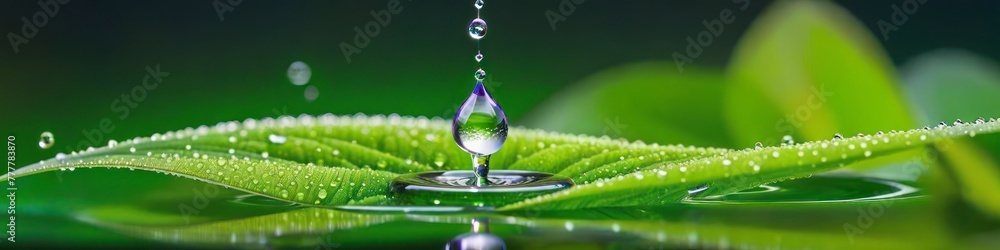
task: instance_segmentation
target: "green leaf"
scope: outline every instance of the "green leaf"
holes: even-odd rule
[[[529,208],[540,209],[574,209],[596,207],[615,207],[675,203],[690,196],[689,190],[708,187],[697,196],[719,195],[792,178],[799,178],[833,169],[871,158],[888,155],[905,150],[916,148],[935,142],[997,132],[1000,128],[1000,123],[992,121],[979,124],[964,124],[953,126],[943,126],[935,129],[907,131],[804,143],[795,145],[736,151],[713,156],[699,157],[681,162],[669,161],[648,165],[637,171],[626,174],[622,172],[611,175],[615,176],[577,185],[569,189],[533,198],[500,208],[500,210],[512,210]]]
[[[792,135],[798,140],[812,141],[830,138],[835,132],[849,135],[884,130],[913,128],[914,124],[903,99],[897,88],[892,65],[869,32],[845,10],[825,1],[777,1],[763,16],[757,19],[739,44],[727,72],[728,81],[724,108],[730,132],[739,145],[752,145],[756,142],[762,142],[766,145],[778,145],[782,135]]]
[[[720,70],[689,68],[683,73],[678,73],[673,62],[644,62],[607,69],[587,78],[554,96],[526,118],[528,126],[563,132],[604,135],[651,141],[703,146],[730,147],[734,146],[723,121],[722,100],[724,79]]]
[[[295,203],[329,205],[379,205],[393,203],[387,196],[389,183],[397,174],[435,169],[464,169],[468,156],[449,141],[450,124],[441,119],[407,118],[396,116],[340,116],[325,115],[318,118],[307,116],[222,123],[212,128],[202,127],[129,140],[119,144],[48,160],[16,170],[9,175],[16,177],[64,168],[107,167],[144,169],[187,177]],[[802,177],[873,157],[913,148],[943,139],[966,136],[970,133],[989,134],[999,129],[996,121],[927,130],[914,130],[883,135],[813,142],[789,146],[737,151],[721,149],[638,143],[517,128],[510,129],[507,145],[493,157],[497,166],[510,166],[525,170],[555,171],[560,169],[579,184],[571,189],[505,206],[504,210],[534,207],[545,209],[571,209],[592,207],[658,204],[679,201],[687,196],[687,190],[704,185],[711,187],[703,195],[723,194],[790,178]]]

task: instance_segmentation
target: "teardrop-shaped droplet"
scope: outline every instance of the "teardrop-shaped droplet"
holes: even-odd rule
[[[39,148],[46,149],[51,148],[54,143],[54,137],[52,133],[47,131],[41,133],[40,138],[38,145],[41,147]]]
[[[498,151],[501,147],[506,139],[508,131],[508,124],[507,119],[502,109],[489,94],[481,82],[478,82],[469,98],[465,102],[458,111],[453,120],[452,132],[455,140],[459,147],[472,154],[479,155],[489,155]]]
[[[475,55],[475,59],[477,62],[481,62],[482,61],[484,57],[481,53],[477,53],[476,57]]]
[[[486,35],[487,31],[487,25],[485,21],[479,18],[476,18],[470,23],[469,28],[469,33],[472,38],[477,39],[477,40],[482,38]]]
[[[479,69],[475,72],[474,76],[477,81],[481,81],[480,82],[484,80],[486,76],[486,72],[482,69]]]
[[[474,5],[477,9],[479,9],[483,8],[484,4],[484,1],[482,0],[477,0]]]

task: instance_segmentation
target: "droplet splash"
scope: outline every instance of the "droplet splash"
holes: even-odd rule
[[[54,137],[52,133],[47,131],[46,131],[42,133],[41,132],[40,138],[38,144],[40,148],[45,149],[51,148],[54,144]]]
[[[469,33],[472,38],[477,40],[481,39],[486,35],[487,31],[487,25],[486,23],[483,19],[477,18],[470,23],[469,28]]]

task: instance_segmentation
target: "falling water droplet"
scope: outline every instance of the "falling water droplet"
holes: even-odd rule
[[[707,184],[703,184],[687,191],[690,197],[691,196],[696,196],[706,191],[709,187]]]
[[[760,142],[756,142],[755,145],[755,149],[761,149],[763,148],[763,144]]]
[[[794,145],[795,143],[793,137],[790,135],[784,135],[782,138],[782,144],[787,145]]]
[[[476,57],[475,55],[475,59],[477,62],[481,62],[482,61],[484,57],[481,53],[477,53]]]
[[[470,23],[469,28],[469,33],[472,38],[477,40],[482,38],[486,35],[487,31],[487,25],[485,21],[479,18],[476,18]]]
[[[311,77],[311,70],[309,66],[303,62],[299,61],[294,61],[289,67],[287,71],[287,75],[291,83],[299,86],[304,85],[308,83]]]
[[[42,133],[41,132],[40,139],[38,145],[43,149],[47,149],[52,147],[54,143],[54,137],[52,133],[47,131],[46,131]]]
[[[476,155],[489,155],[495,153],[500,149],[507,137],[508,129],[508,124],[507,119],[502,109],[489,94],[481,82],[475,86],[475,88],[473,92],[459,110],[453,120],[453,124],[452,129],[454,138],[459,147],[471,154]]]
[[[483,69],[479,69],[475,72],[474,76],[476,80],[481,82],[482,81],[486,78],[486,73]]]
[[[477,9],[479,9],[483,8],[484,4],[484,1],[482,0],[477,0],[474,5]]]
[[[288,139],[284,136],[279,135],[275,134],[270,134],[268,137],[268,139],[271,143],[280,145],[285,143],[287,140]]]
[[[843,135],[839,133],[836,133],[833,137],[833,139],[843,139]]]

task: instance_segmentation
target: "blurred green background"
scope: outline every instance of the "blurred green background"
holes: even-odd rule
[[[546,1],[488,1],[481,15],[490,26],[482,45],[488,87],[514,124],[549,130],[699,146],[746,148],[758,140],[774,146],[781,135],[793,135],[797,141],[825,139],[838,132],[847,135],[914,128],[947,120],[1000,116],[999,47],[1000,1],[926,1],[885,39],[880,32],[879,20],[892,21],[894,8],[907,1],[834,1],[813,5],[788,5],[775,11],[773,1],[752,1],[741,11],[742,1]],[[387,1],[243,1],[219,17],[212,1],[70,1],[15,53],[8,43],[0,47],[0,97],[3,109],[0,132],[17,137],[19,167],[57,154],[139,136],[226,121],[299,114],[390,114],[450,117],[474,86],[476,44],[466,33],[467,23],[476,15],[471,1],[401,1],[402,10],[348,63],[339,45],[354,42],[355,30],[375,20],[369,12],[385,10]],[[72,223],[64,215],[80,209],[117,212],[118,216],[149,218],[149,214],[132,215],[100,206],[136,201],[147,209],[176,218],[175,203],[189,199],[191,187],[202,188],[203,183],[151,173],[110,174],[99,171],[78,171],[72,174],[48,173],[18,181],[23,189],[19,209],[38,218],[21,226],[25,237],[36,241],[97,242],[117,236]],[[980,175],[987,180],[985,189],[965,189],[996,198],[995,177],[985,174],[996,170],[997,136],[977,138],[978,148],[960,152],[990,152],[954,175],[959,179]],[[689,38],[707,30],[701,21],[715,19],[726,9],[736,18],[679,73],[672,54],[686,52]],[[0,31],[21,34],[22,19],[42,10],[33,0],[0,3]],[[149,65],[170,74],[126,115],[112,103],[141,85]],[[774,124],[809,102],[813,87],[833,90],[833,97],[794,130]],[[304,87],[290,84],[286,70],[296,60],[311,66],[312,78]],[[55,133],[55,147],[43,151],[35,145],[42,131]],[[42,235],[52,224],[76,234]],[[210,220],[247,215],[216,211]],[[546,17],[548,11],[565,16],[553,26]],[[998,212],[996,201],[978,205],[981,210]],[[310,86],[319,91],[316,100],[307,100],[305,93]],[[115,129],[96,133],[106,118]],[[977,220],[978,213],[952,220]],[[996,228],[996,223],[984,222],[982,228]],[[114,242],[130,244],[124,236]],[[245,209],[242,213],[270,213]]]

